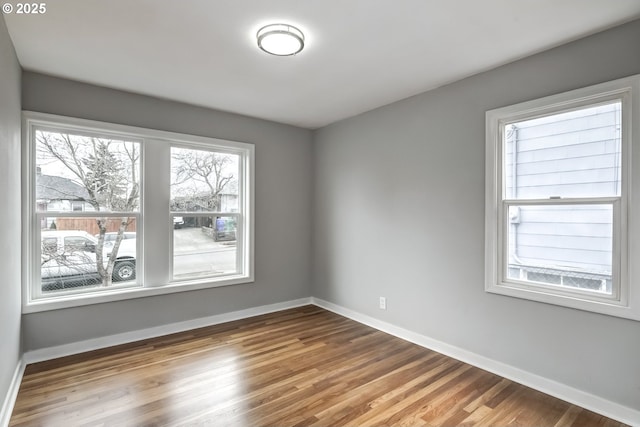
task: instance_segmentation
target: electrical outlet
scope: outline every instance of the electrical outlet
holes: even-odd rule
[[[386,297],[379,297],[379,308],[383,310],[386,310],[387,306],[386,301]]]

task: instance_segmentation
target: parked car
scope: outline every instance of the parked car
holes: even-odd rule
[[[104,241],[107,242],[112,242],[116,240],[118,233],[119,232],[106,232],[104,237]],[[125,231],[124,233],[123,231],[123,240],[134,239],[136,238],[136,232],[129,232]],[[99,234],[95,234],[94,236],[97,240],[99,238]]]
[[[174,229],[181,229],[184,225],[184,221],[183,217],[179,216],[175,216],[174,218],[173,216],[173,221]]]
[[[97,270],[96,255],[98,240],[87,232],[79,230],[70,230],[66,231],[41,231],[41,277],[43,290],[50,290],[70,287],[94,285],[100,283],[101,279]],[[126,239],[121,242],[112,274],[112,280],[115,282],[133,280],[136,276],[136,267],[135,263],[136,247],[136,239]],[[110,250],[113,245],[109,246],[105,245],[103,249],[103,258],[106,265],[111,254]]]
[[[112,247],[117,237],[118,232],[106,232],[104,236],[104,247]],[[123,232],[123,240],[131,240],[136,239],[136,232]],[[93,236],[97,239],[99,239],[99,233]],[[123,244],[121,241],[121,246]]]

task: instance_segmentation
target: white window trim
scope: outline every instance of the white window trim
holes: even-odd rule
[[[547,97],[487,111],[486,116],[485,236],[485,292],[520,298],[636,320],[640,320],[640,283],[634,283],[634,279],[639,277],[640,260],[634,242],[640,241],[639,230],[632,214],[640,216],[640,116],[640,74],[629,77]],[[610,202],[614,205],[613,274],[618,276],[619,289],[615,290],[613,297],[601,297],[578,291],[548,288],[505,279],[503,260],[507,244],[505,240],[506,204],[527,204],[527,200],[508,200],[503,197],[503,176],[502,172],[503,140],[502,130],[506,124],[618,99],[622,99],[622,193],[620,198],[611,198]],[[548,200],[549,204],[578,202],[574,201]],[[586,204],[593,199],[584,199]]]
[[[23,155],[22,206],[24,218],[22,254],[23,299],[22,308],[23,313],[30,313],[123,300],[254,282],[254,235],[255,213],[254,206],[255,194],[255,148],[253,144],[109,123],[27,111],[23,111]],[[34,204],[35,157],[32,152],[33,127],[61,127],[72,131],[118,137],[142,141],[141,176],[146,177],[146,165],[150,159],[147,152],[148,145],[160,143],[168,149],[172,143],[192,147],[206,147],[240,154],[244,160],[243,169],[245,221],[242,248],[242,257],[245,263],[243,274],[185,282],[171,282],[168,269],[164,279],[160,279],[150,271],[150,263],[145,263],[146,257],[153,256],[151,246],[144,240],[144,230],[147,220],[145,216],[145,207],[150,201],[148,196],[149,182],[143,178],[141,191],[143,204],[140,208],[137,229],[143,238],[138,240],[138,258],[142,260],[138,270],[138,286],[70,295],[51,296],[45,299],[33,299],[32,286],[34,278],[39,276],[36,271],[36,263],[30,262],[37,252],[34,243],[39,235],[39,226]],[[172,231],[172,220],[167,206],[164,210],[167,219],[152,223],[155,228],[160,223],[166,225],[166,236]],[[168,264],[170,237],[165,238],[167,250],[163,252]],[[168,188],[159,190],[168,193]]]

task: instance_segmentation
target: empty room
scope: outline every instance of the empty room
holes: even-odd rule
[[[30,3],[4,0],[0,20],[0,418],[1,426],[640,426],[640,0],[236,0],[55,0]]]

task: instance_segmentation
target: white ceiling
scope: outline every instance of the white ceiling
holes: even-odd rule
[[[520,58],[640,17],[640,0],[49,0],[44,15],[20,15],[13,13],[3,15],[23,69],[309,128],[316,128],[451,82]],[[256,47],[255,33],[264,24],[282,22],[297,25],[306,35],[306,48],[295,57],[272,57]]]

